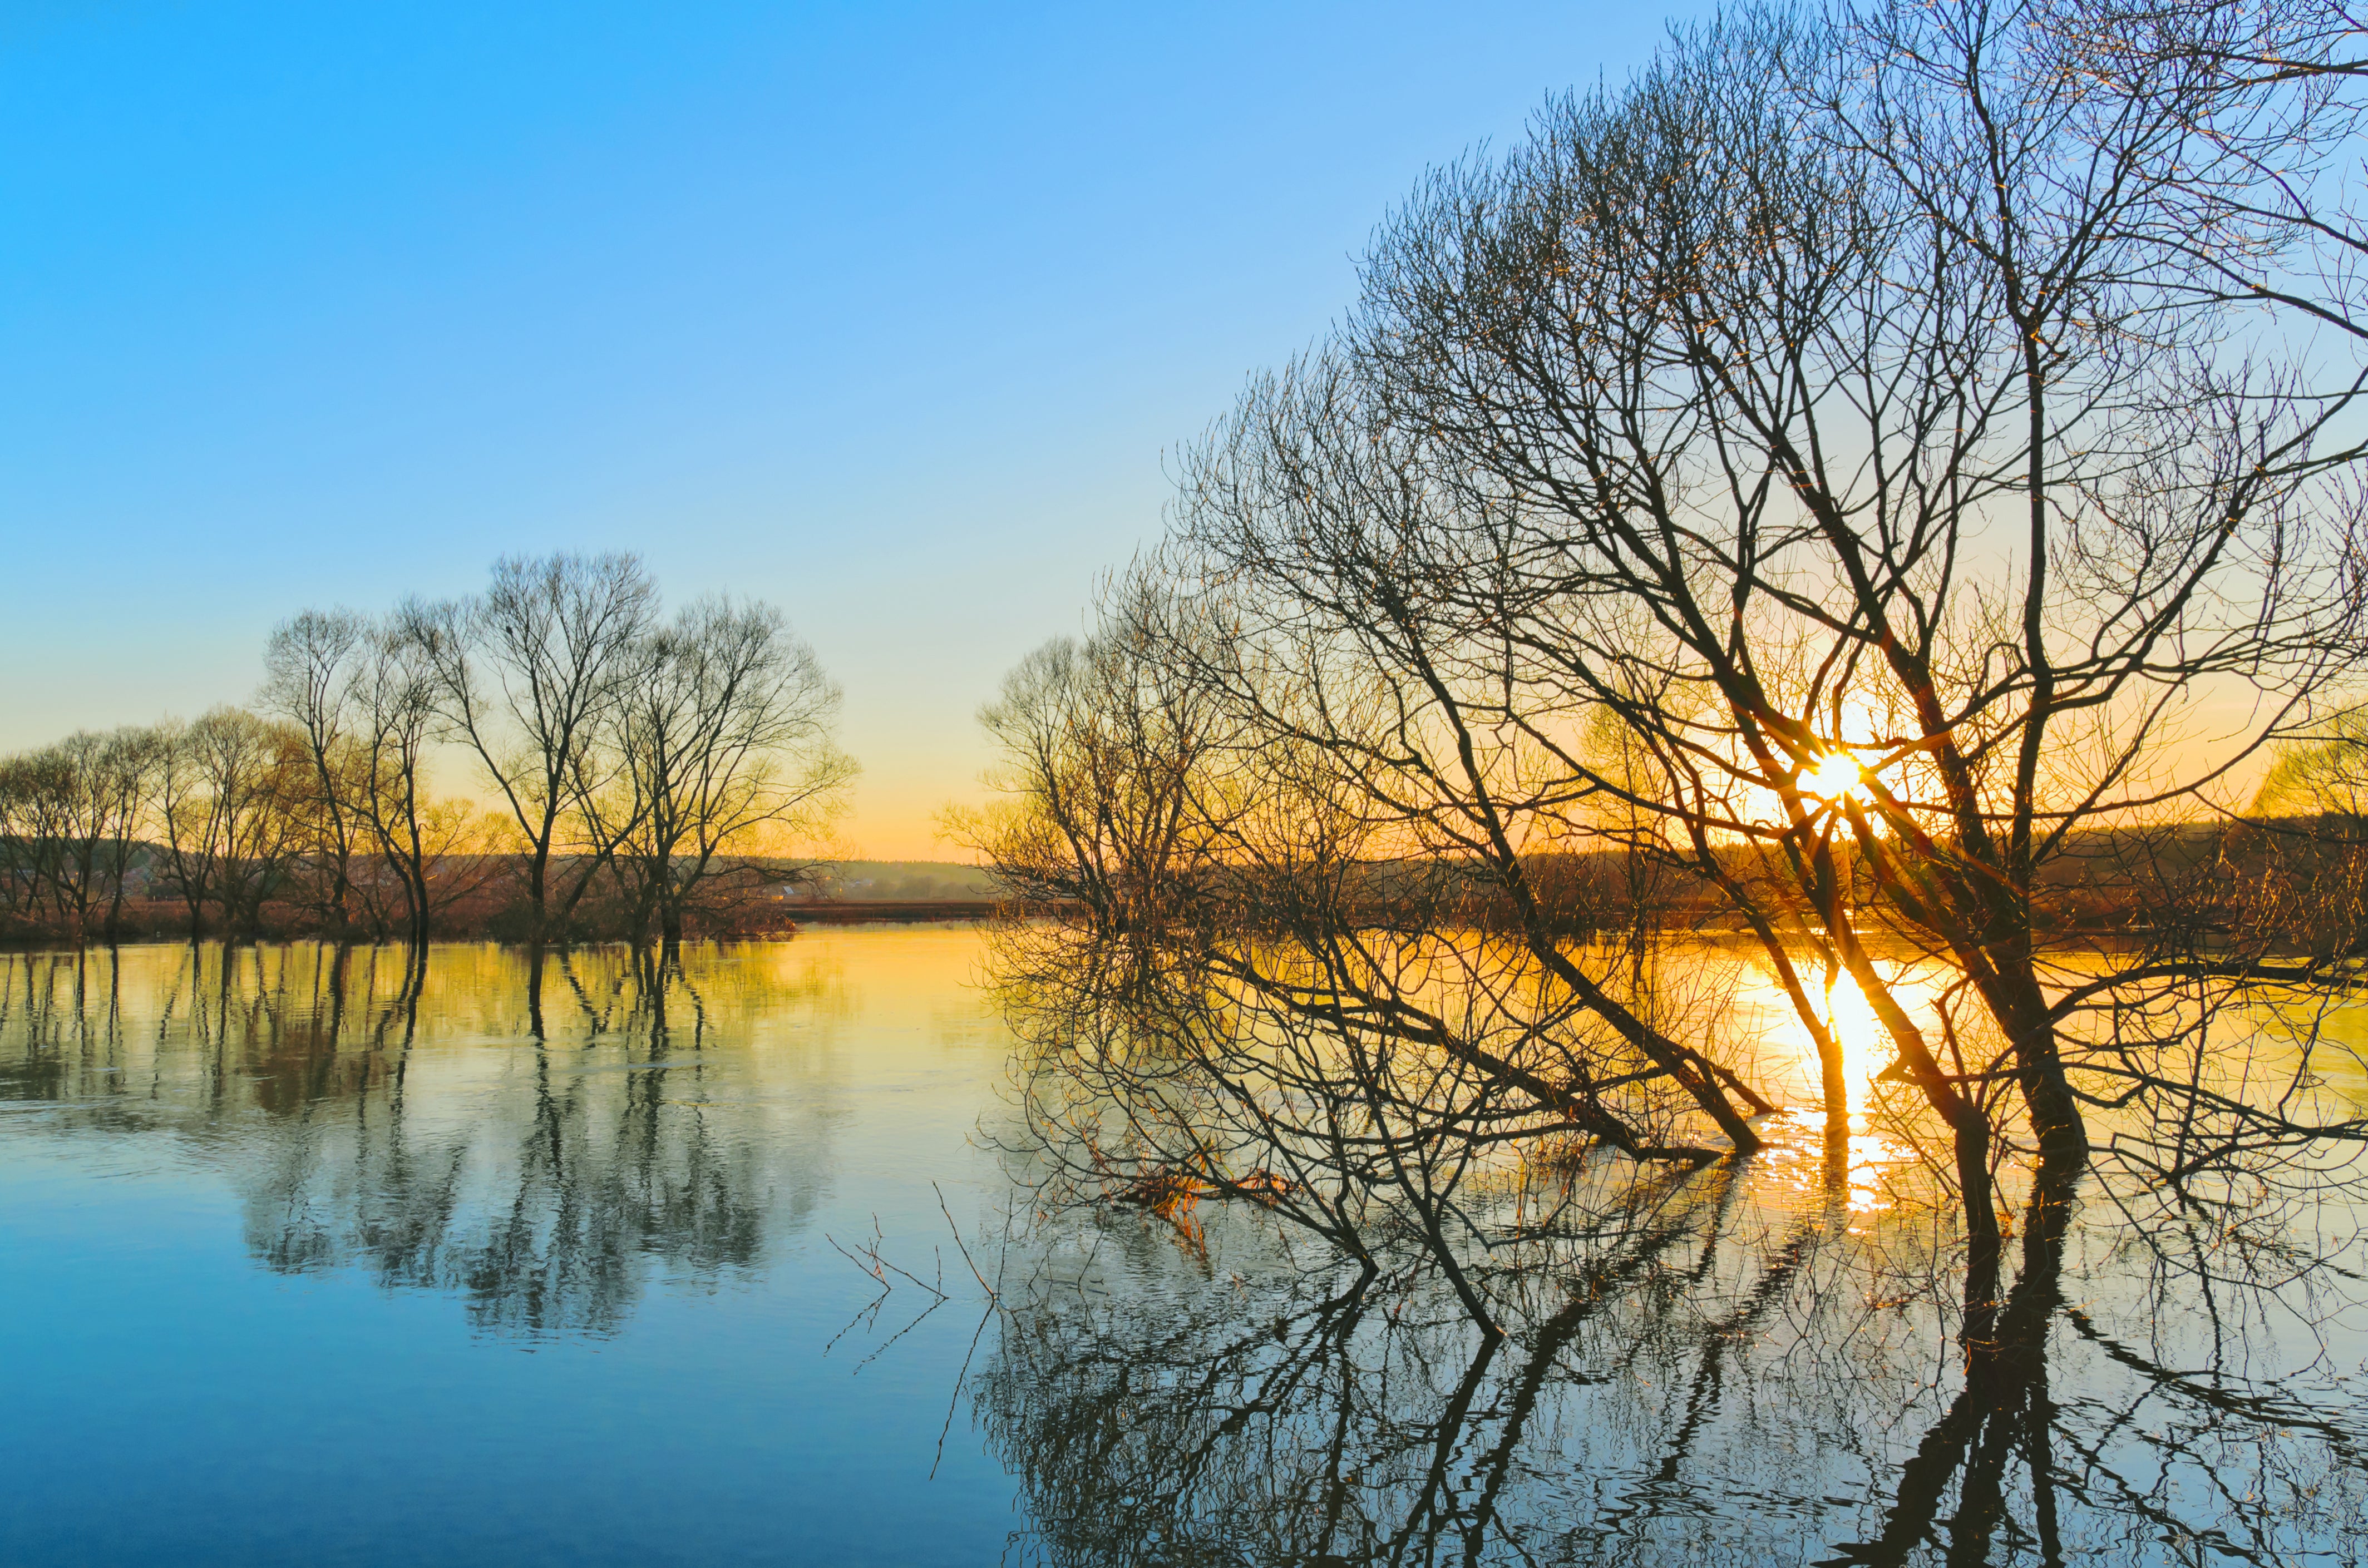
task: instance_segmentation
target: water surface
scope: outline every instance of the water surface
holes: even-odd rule
[[[1514,1333],[1489,1345],[1418,1275],[1364,1282],[1247,1215],[1038,1214],[1006,1096],[1010,1040],[979,982],[985,949],[971,930],[820,932],[783,943],[696,950],[663,974],[623,949],[543,957],[487,946],[437,947],[417,985],[400,949],[158,948],[0,957],[0,1563],[1136,1563],[1967,1562],[2362,1562],[2362,1318],[2340,1277],[2301,1281],[2279,1260],[2132,1238],[2094,1199],[2061,1246],[2025,1245],[1990,1358],[1967,1370],[1942,1211],[1916,1201],[1914,1160],[1873,1132],[1837,1176],[1807,1125],[1755,1165],[1634,1184],[1599,1170],[1600,1222],[1499,1276]],[[2332,1256],[2351,1243],[2350,1213],[2314,1215],[2297,1247]]]

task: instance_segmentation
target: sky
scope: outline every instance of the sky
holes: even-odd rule
[[[1222,413],[1247,375],[1306,347],[1354,299],[1356,255],[1427,166],[1515,136],[1548,93],[1623,76],[1692,6],[1521,3],[1030,6],[406,0],[404,6],[0,0],[0,750],[253,698],[270,627],[297,609],[467,593],[503,552],[627,549],[643,556],[671,603],[719,590],[778,603],[846,692],[840,742],[863,766],[841,848],[875,858],[957,857],[934,826],[943,805],[977,800],[987,755],[973,718],[1008,667],[1047,637],[1080,631],[1097,580],[1158,534],[1170,455]]]

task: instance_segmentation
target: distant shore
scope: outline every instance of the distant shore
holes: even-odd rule
[[[794,904],[791,916],[798,924],[839,925],[876,923],[974,922],[991,917],[998,906],[993,899],[962,899],[897,902],[870,902],[824,900]]]

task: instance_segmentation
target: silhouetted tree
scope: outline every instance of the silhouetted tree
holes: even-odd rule
[[[166,876],[185,903],[192,936],[204,931],[206,906],[216,906],[231,936],[250,938],[261,929],[265,903],[279,892],[302,846],[302,821],[312,792],[303,734],[292,726],[275,725],[245,710],[219,707],[188,725],[166,730],[159,789]]]
[[[276,627],[266,647],[262,706],[301,733],[312,768],[315,834],[308,849],[315,870],[324,883],[320,912],[330,931],[343,935],[350,921],[349,903],[356,853],[362,847],[362,828],[355,811],[360,778],[372,763],[367,748],[358,744],[351,701],[359,660],[370,631],[362,617],[349,610],[307,610]]]
[[[655,921],[668,950],[680,945],[686,916],[711,881],[767,874],[747,858],[816,828],[839,804],[855,767],[831,743],[839,694],[808,647],[789,633],[777,608],[715,598],[697,601],[648,638],[635,664],[641,672],[616,709],[614,747],[622,767],[607,801],[592,778],[581,791],[586,812],[597,819],[606,807],[621,820],[593,836],[617,846],[617,863],[636,934]]]
[[[526,894],[538,936],[567,919],[632,824],[586,817],[572,809],[585,798],[607,790],[622,762],[602,744],[626,696],[646,674],[645,636],[655,611],[655,590],[633,556],[559,554],[534,560],[508,556],[496,562],[489,589],[467,601],[404,607],[404,630],[425,649],[438,675],[440,712],[454,735],[474,753],[521,835],[526,858]],[[565,888],[552,889],[554,855],[573,847],[577,864]],[[568,828],[598,823],[600,839],[569,846],[562,837]]]
[[[2225,928],[2202,874],[2165,850],[2179,820],[2220,810],[2236,770],[2348,702],[2362,651],[2357,362],[2278,336],[2305,301],[2223,286],[2214,257],[2308,270],[2319,233],[2283,206],[2281,181],[2328,176],[2348,153],[2341,103],[2252,64],[2283,48],[2255,9],[1896,4],[1825,18],[1742,12],[1680,37],[1631,84],[1557,99],[1510,153],[1436,171],[1374,238],[1357,309],[1331,343],[1250,391],[1183,463],[1171,541],[1110,605],[1093,646],[1134,666],[1107,691],[1187,690],[1224,744],[1091,766],[1109,712],[1027,670],[991,718],[1016,784],[1000,841],[1095,876],[1101,829],[1152,797],[1178,802],[1200,907],[1133,944],[1163,983],[1145,1048],[1091,1059],[1118,1102],[1228,1104],[1232,1182],[1266,1124],[1276,1145],[1349,1124],[1422,1225],[1454,1216],[1428,1173],[1459,1168],[1445,1150],[1581,1132],[1623,1148],[1697,1158],[1703,1133],[1748,1153],[1763,1098],[1702,1019],[1681,1039],[1647,987],[1575,939],[1532,878],[1548,858],[1601,848],[1667,864],[1746,927],[1821,1055],[1832,1118],[1840,1050],[1818,971],[1864,995],[1926,1117],[1944,1130],[1982,1301],[2003,1256],[1993,1177],[2016,1100],[2046,1195],[2101,1150],[2169,1203],[2244,1216],[2273,1174],[2315,1187],[2368,1131],[2302,1053],[2274,1072],[2218,1047],[2238,1001],[2306,994],[2330,971],[2281,958],[2272,930]],[[2145,942],[2066,945],[2055,935],[2053,871],[2077,854],[2116,856],[2162,918]],[[1519,961],[1463,937],[1478,888],[1511,917]],[[1184,1120],[1138,1114],[1176,1179],[1197,1177]],[[1258,1057],[1326,1024],[1331,1053],[1292,1043],[1284,1075]]]

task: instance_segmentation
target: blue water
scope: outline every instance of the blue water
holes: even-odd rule
[[[894,1233],[919,1258],[951,1237],[939,1193],[967,1226],[987,1220],[1002,1184],[971,1136],[1004,1057],[970,990],[977,946],[962,932],[822,936],[751,962],[692,962],[715,1021],[694,1046],[677,1020],[666,1068],[651,1073],[648,1018],[551,1008],[543,1044],[526,1032],[515,958],[479,949],[438,949],[411,1046],[359,1006],[336,1042],[312,1034],[322,953],[303,948],[245,955],[267,973],[233,973],[229,1017],[211,1017],[222,950],[127,950],[115,1019],[58,964],[16,969],[10,1028],[24,1051],[29,984],[44,994],[69,1083],[0,1112],[0,1562],[14,1563],[738,1562],[971,1563],[996,1558],[1014,1527],[1015,1490],[960,1413],[940,1460],[937,1447],[976,1323],[975,1310],[940,1311],[868,1366],[876,1337],[829,1343],[879,1290],[825,1240]],[[432,1167],[441,1259],[408,1259],[424,1283],[384,1282],[370,1251],[400,1223],[383,1196],[397,1176],[386,1142],[395,1068],[403,1068],[407,1156]],[[568,1164],[519,1176],[541,1114],[557,1117]],[[645,1207],[634,1163],[647,1154],[661,1182],[712,1189]],[[746,1229],[706,1245],[664,1232],[668,1221]],[[626,1105],[632,1079],[668,1079],[655,1108]],[[626,960],[598,953],[575,961],[608,986]],[[343,1065],[321,1084],[289,1084],[324,1055]],[[552,1241],[573,1227],[598,1239],[577,1248]]]
[[[1592,1183],[1588,1224],[1534,1250],[1474,1260],[1511,1335],[1486,1344],[1419,1266],[1368,1282],[1248,1213],[1047,1210],[1013,1099],[1013,1040],[991,994],[978,931],[821,931],[781,943],[695,949],[664,971],[619,949],[543,956],[487,946],[436,947],[420,980],[399,950],[160,946],[0,959],[0,1564],[1399,1563],[2357,1563],[2368,1560],[2368,1322],[2355,1210],[2298,1206],[2288,1256],[2249,1238],[2135,1236],[2094,1186],[2062,1247],[2021,1249],[1993,1358],[1969,1375],[1947,1210],[1918,1199],[1907,1151],[1870,1131],[1846,1174],[1826,1169],[1813,1122],[1754,1164],[1678,1174],[1591,1165],[1532,1179]]]

